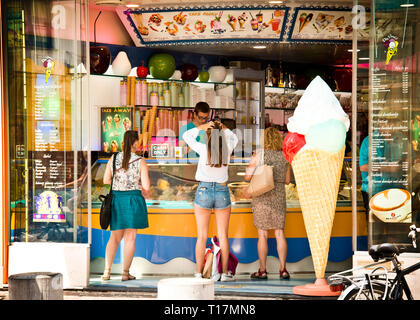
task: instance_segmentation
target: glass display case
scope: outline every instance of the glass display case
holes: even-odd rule
[[[265,95],[264,91],[265,77],[265,71],[246,70],[234,69],[233,72],[233,77],[235,85],[234,100],[236,110],[236,114],[235,118],[237,131],[240,132],[239,136],[239,146],[242,146],[243,154],[245,157],[250,156],[259,144],[260,130],[265,128],[264,123],[264,99]]]
[[[193,204],[195,193],[198,183],[195,179],[195,175],[197,166],[197,159],[169,159],[165,160],[147,159],[151,187],[150,198],[146,201],[148,206],[155,208],[193,208]],[[232,208],[239,208],[250,207],[251,199],[246,197],[244,191],[248,186],[248,182],[244,180],[246,170],[249,162],[249,158],[232,158],[229,167],[229,176],[228,185],[230,192],[232,204]],[[92,205],[95,209],[100,207],[99,195],[109,193],[109,185],[103,185],[103,178],[108,158],[99,158],[92,167]],[[346,158],[343,166],[337,203],[337,207],[351,207],[351,158]],[[292,182],[286,186],[286,192],[287,206],[294,208],[299,207],[298,195],[295,184],[292,177]],[[87,189],[87,181],[81,189],[82,200],[85,204],[88,198]],[[362,197],[358,189],[358,200],[361,206]]]

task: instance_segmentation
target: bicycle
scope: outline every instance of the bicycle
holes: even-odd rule
[[[405,276],[419,269],[420,269],[420,262],[419,262],[402,270],[401,265],[397,258],[399,254],[406,252],[411,248],[411,244],[400,244],[382,243],[384,244],[374,245],[369,249],[369,255],[373,258],[374,263],[340,272],[329,276],[327,280],[331,287],[335,290],[341,290],[342,292],[338,299],[339,300],[414,300]],[[411,225],[408,236],[412,239],[412,246],[416,249],[416,235],[420,230],[415,225]],[[391,272],[384,266],[382,264],[391,262],[393,268]],[[361,270],[365,271],[361,274],[356,272]],[[366,269],[374,267],[370,272]]]

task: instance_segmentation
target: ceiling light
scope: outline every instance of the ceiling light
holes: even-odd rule
[[[264,49],[267,47],[264,45],[256,45],[258,46],[253,46],[254,49]]]
[[[406,8],[410,7],[414,7],[416,5],[408,3],[406,4],[401,4],[400,7],[408,7]]]
[[[129,8],[138,8],[139,6],[139,4],[127,4],[126,7]]]
[[[346,51],[350,52],[353,52],[353,49],[349,49]],[[359,49],[358,48],[356,52],[359,52],[361,50]]]
[[[270,4],[281,4],[284,2],[282,1],[269,1]]]
[[[368,60],[371,58],[367,57],[359,57],[359,60]]]

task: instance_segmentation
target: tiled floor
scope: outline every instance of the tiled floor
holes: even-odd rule
[[[234,282],[215,282],[215,295],[259,296],[272,297],[283,296],[291,298],[296,297],[293,293],[293,286],[302,285],[309,283],[313,283],[315,279],[301,278],[292,278],[288,280],[281,280],[275,275],[269,276],[268,280],[254,280],[249,278],[249,275],[239,275]],[[144,277],[134,280],[121,282],[121,275],[111,275],[110,281],[102,281],[99,275],[91,275],[89,288],[90,290],[129,291],[134,291],[157,292],[157,286],[160,279],[167,278],[171,278],[170,276],[160,277],[154,276]]]

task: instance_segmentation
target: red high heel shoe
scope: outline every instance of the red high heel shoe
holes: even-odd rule
[[[283,279],[290,279],[290,275],[286,269],[285,268],[281,271],[280,272],[280,278]]]
[[[251,273],[251,278],[254,279],[267,279],[267,274],[266,270],[260,271],[259,269],[258,271],[253,273],[252,275]]]

